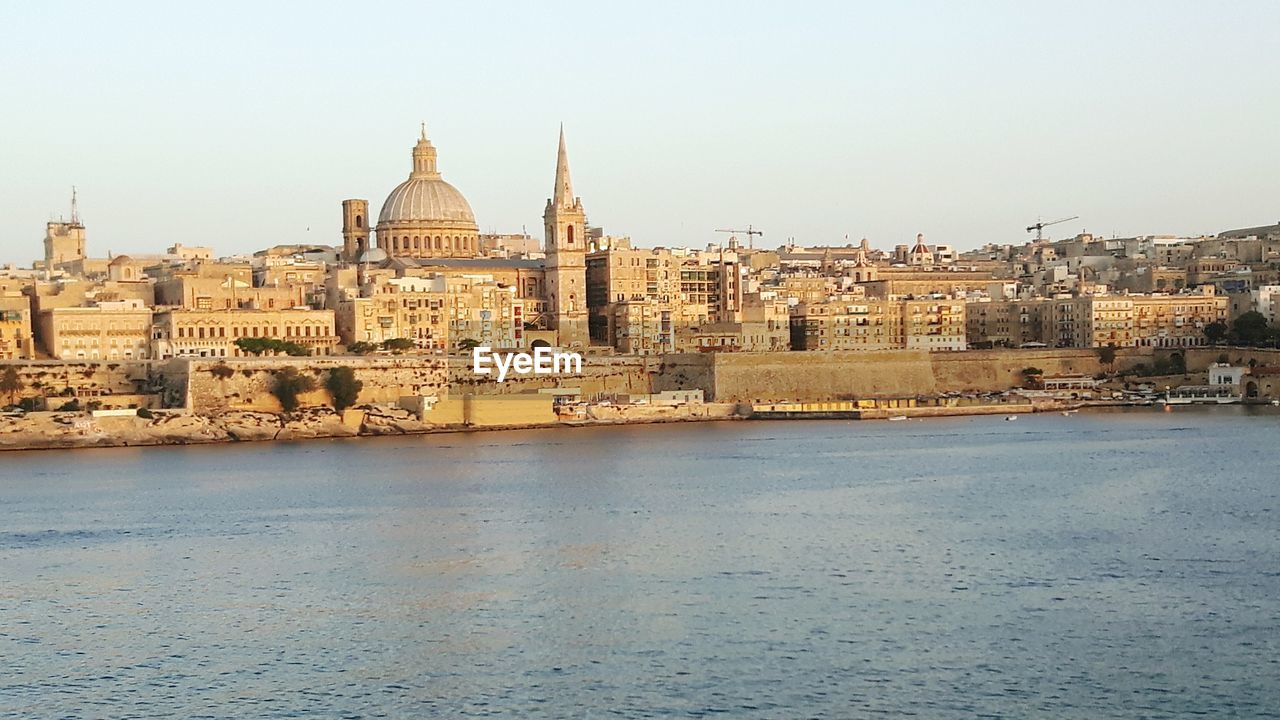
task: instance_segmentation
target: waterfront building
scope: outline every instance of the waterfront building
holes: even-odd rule
[[[367,286],[362,295],[339,300],[335,307],[337,329],[342,342],[348,346],[356,342],[380,344],[389,340],[403,338],[411,339],[419,350],[430,352],[445,352],[449,347],[448,299],[444,279],[438,276],[433,278],[411,277],[382,279]]]
[[[512,349],[524,347],[525,307],[514,287],[497,284],[489,275],[463,275],[442,278],[447,301],[448,335],[454,350],[465,349],[467,345],[476,344],[493,348]]]
[[[1228,298],[1216,294],[1212,286],[1205,286],[1194,292],[1169,295],[1142,295],[1133,297],[1134,319],[1134,342],[1136,346],[1175,348],[1202,346],[1208,343],[1203,329],[1210,323],[1227,321],[1229,309]]]
[[[1052,303],[1051,299],[1039,298],[1013,301],[987,297],[971,298],[966,304],[966,334],[968,347],[975,348],[1005,347],[1010,348],[1045,346],[1055,345],[1056,340],[1052,327]]]
[[[526,302],[518,297],[514,286],[496,282],[493,276],[485,274],[436,273],[425,277],[385,278],[362,289],[360,295],[340,298],[335,305],[337,331],[343,343],[349,345],[356,342],[380,344],[389,340],[403,338],[412,340],[419,352],[438,353],[463,349],[472,343],[503,349],[524,348],[527,312]]]
[[[744,298],[741,322],[699,323],[681,323],[676,325],[675,340],[676,352],[715,352],[722,351],[745,352],[765,352],[788,351],[791,347],[789,305],[786,299],[780,297],[773,290],[747,294]]]
[[[796,304],[790,308],[791,346],[793,350],[857,350],[918,349],[932,351],[966,350],[965,302],[957,300],[930,299],[924,300],[885,300],[841,296],[821,302]]]
[[[38,343],[52,358],[68,360],[144,360],[150,357],[152,310],[139,299],[100,302],[90,307],[57,307],[38,311],[35,332]]]
[[[240,338],[268,338],[291,342],[304,346],[314,355],[328,355],[334,352],[339,342],[335,329],[334,310],[295,309],[273,310],[246,309],[218,310],[173,308],[156,311],[153,321],[151,358],[160,359],[179,357],[242,357],[246,355],[235,343]]]

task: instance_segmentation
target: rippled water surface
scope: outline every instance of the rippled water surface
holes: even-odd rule
[[[1232,408],[924,421],[735,423],[447,435],[373,440],[0,454],[0,717],[738,717],[1280,717],[1280,414]]]

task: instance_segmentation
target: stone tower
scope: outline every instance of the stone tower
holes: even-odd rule
[[[553,198],[548,199],[544,213],[546,266],[545,279],[551,329],[557,330],[559,345],[563,347],[581,347],[589,344],[586,298],[586,218],[580,198],[574,196],[570,177],[564,133],[561,125]]]
[[[45,268],[51,270],[62,264],[86,259],[86,236],[85,229],[79,218],[76,190],[73,186],[71,202],[71,214],[69,222],[60,221],[47,223],[44,242],[45,256]]]
[[[369,229],[368,201],[363,199],[349,199],[342,202],[343,214],[342,234],[343,238],[343,259],[347,262],[352,263],[357,262],[360,256],[368,249]]]

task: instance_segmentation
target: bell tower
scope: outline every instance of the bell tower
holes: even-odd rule
[[[548,199],[544,212],[546,266],[546,289],[551,328],[557,331],[559,345],[563,347],[583,347],[589,344],[586,298],[586,217],[580,198],[574,196],[569,170],[564,132],[561,125],[553,198]]]
[[[368,201],[363,199],[349,199],[342,202],[343,214],[342,234],[343,238],[343,260],[349,263],[355,263],[368,248],[369,230]]]

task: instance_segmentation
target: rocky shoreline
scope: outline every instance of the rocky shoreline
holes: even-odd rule
[[[614,412],[569,419],[560,422],[481,426],[433,424],[419,420],[412,412],[396,408],[367,407],[339,412],[327,407],[313,407],[289,414],[251,411],[229,411],[212,417],[181,412],[154,411],[154,417],[124,416],[98,416],[85,412],[44,412],[0,417],[0,451],[43,450],[84,448],[206,444],[387,436],[476,431],[734,420],[746,419],[744,415],[729,411],[692,413],[653,413],[631,417]]]

